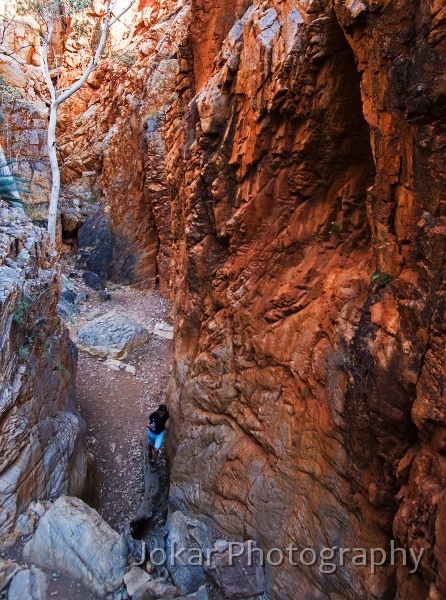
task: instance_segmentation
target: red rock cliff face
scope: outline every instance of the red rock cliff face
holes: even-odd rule
[[[209,60],[197,43],[194,26],[179,45],[180,71],[177,80],[179,99],[168,117],[168,170],[172,196],[176,305],[176,364],[170,399],[173,413],[172,500],[208,517],[228,535],[258,540],[264,549],[295,544],[303,547],[388,547],[389,540],[425,553],[417,574],[409,577],[410,566],[378,568],[376,574],[348,563],[329,576],[312,567],[286,565],[268,569],[272,598],[418,598],[446,596],[445,467],[444,328],[445,234],[444,195],[446,18],[441,2],[420,3],[410,0],[371,2],[255,2],[225,38],[211,74],[196,73]],[[229,13],[215,6],[214,21]]]
[[[190,23],[190,37],[193,54],[193,62],[194,72],[197,89],[201,88],[212,74],[214,57],[219,51],[222,43],[235,21],[241,18],[250,4],[250,0],[192,0],[191,7],[193,18]]]
[[[68,214],[75,208],[89,203],[88,211],[97,208],[109,215],[113,239],[113,258],[109,276],[123,283],[131,283],[143,288],[154,289],[159,275],[160,287],[164,294],[170,295],[170,205],[167,192],[163,127],[165,112],[175,97],[175,74],[177,66],[175,55],[175,40],[185,28],[189,9],[180,2],[140,3],[127,28],[126,38],[109,52],[102,65],[90,78],[86,86],[64,105],[60,121],[60,143],[63,160],[62,174],[64,203]],[[72,78],[71,61],[79,60],[79,54],[74,51],[66,56],[65,78]]]

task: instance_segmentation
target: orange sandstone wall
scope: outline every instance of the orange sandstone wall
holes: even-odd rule
[[[191,4],[191,30],[179,42],[178,99],[166,120],[168,146],[167,171],[171,194],[176,333],[174,378],[169,392],[172,411],[172,501],[207,518],[232,537],[257,539],[264,549],[296,543],[300,546],[387,547],[390,541],[425,552],[418,574],[408,577],[410,567],[380,568],[373,576],[368,569],[348,566],[327,577],[316,568],[285,566],[267,569],[272,598],[426,598],[445,596],[445,413],[444,380],[445,182],[444,178],[446,29],[442,3],[409,0],[273,2],[255,2],[233,26],[212,62],[210,48],[219,46],[220,33],[210,42],[200,43],[197,32],[202,21],[226,22],[227,8],[213,4],[205,18],[201,4]]]

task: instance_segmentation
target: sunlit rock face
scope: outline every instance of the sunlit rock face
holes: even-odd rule
[[[420,3],[410,0],[371,2],[285,2],[254,2],[237,22],[239,3],[209,4],[214,22],[234,16],[231,29],[211,61],[209,43],[198,43],[197,26],[207,16],[200,3],[191,3],[190,30],[178,43],[177,100],[166,119],[168,147],[167,171],[172,200],[173,273],[176,311],[175,374],[170,390],[172,479],[172,501],[209,519],[223,532],[241,539],[254,538],[264,548],[308,547],[389,548],[389,541],[424,553],[417,574],[409,576],[412,565],[371,569],[347,564],[328,576],[317,567],[290,566],[267,567],[272,598],[423,598],[444,596],[446,568],[444,518],[445,465],[444,330],[445,233],[444,194],[446,21],[442,3]]]
[[[62,191],[64,210],[99,211],[109,215],[114,247],[110,277],[120,282],[133,284],[143,288],[154,289],[157,284],[165,295],[171,294],[170,261],[170,203],[167,192],[163,127],[166,111],[175,98],[176,40],[182,37],[187,25],[189,9],[183,2],[137,3],[126,17],[126,28],[119,32],[112,30],[111,45],[100,67],[92,75],[85,86],[62,107],[59,129],[61,154],[63,158]],[[79,65],[79,57],[74,50],[67,55],[64,76],[68,82]]]
[[[48,249],[46,233],[31,222],[22,209],[9,207],[1,201],[0,210],[0,379],[0,540],[2,544],[13,541],[15,536],[14,528],[19,515],[25,511],[32,500],[43,499],[54,499],[62,494],[78,495],[83,492],[87,468],[84,423],[74,412],[73,379],[76,366],[76,353],[69,341],[67,331],[57,313],[56,305],[59,293],[59,276],[55,267],[54,256]]]
[[[26,198],[29,205],[29,215],[36,219],[45,219],[47,211],[50,187],[50,169],[46,146],[46,136],[48,117],[47,96],[38,53],[38,38],[25,25],[12,22],[5,29],[2,23],[2,31],[0,43],[0,143],[6,159],[14,165],[14,170],[20,172],[26,180],[30,193]],[[0,2],[0,14],[5,14],[4,2]]]
[[[60,202],[61,228],[64,239],[73,244],[83,223],[91,216],[109,220],[114,251],[108,276],[117,281],[151,289],[158,286],[165,295],[171,295],[170,258],[171,235],[170,220],[170,202],[167,191],[165,163],[164,122],[166,111],[175,98],[175,75],[177,68],[177,40],[183,36],[188,24],[189,6],[182,1],[167,0],[159,2],[137,2],[111,30],[109,40],[99,66],[80,90],[59,107],[57,140],[62,182]],[[0,55],[0,94],[4,119],[0,127],[0,142],[8,158],[15,159],[31,188],[29,214],[33,219],[46,219],[51,180],[46,145],[49,97],[40,68],[39,41],[23,23],[11,23],[0,47],[6,52]],[[71,23],[69,19],[62,29],[58,26],[53,38],[54,50],[61,65],[59,88],[67,88],[81,76],[86,58],[71,37]],[[88,17],[92,24],[100,21],[105,2],[94,2]],[[119,12],[128,2],[118,2],[114,12]]]

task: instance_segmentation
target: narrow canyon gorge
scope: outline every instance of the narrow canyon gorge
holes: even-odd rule
[[[52,6],[32,0],[15,3],[0,1],[0,175],[10,183],[15,169],[27,188],[12,200],[0,192],[0,597],[11,600],[163,598],[281,600],[441,600],[446,597],[446,399],[445,395],[446,221],[446,5],[442,0],[116,0],[111,13],[129,8],[114,24],[101,58],[82,88],[60,105],[57,123],[57,161],[62,174],[56,247],[51,246],[46,230],[52,176],[46,143],[51,99],[41,66],[46,34],[20,6]],[[88,57],[106,15],[107,0],[58,0],[50,61],[52,82],[64,91],[82,76]],[[169,406],[169,424],[158,463],[148,461],[145,421],[161,402]],[[168,553],[176,546],[211,556],[210,565],[157,563],[153,549]],[[244,551],[252,545],[259,551],[253,565]],[[242,552],[232,565],[232,543]],[[294,561],[284,550],[295,548]]]

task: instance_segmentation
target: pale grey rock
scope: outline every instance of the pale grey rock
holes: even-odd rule
[[[8,600],[47,600],[48,596],[48,579],[45,573],[44,573],[38,568],[20,570],[13,578],[8,591]]]
[[[206,558],[207,552],[212,546],[212,533],[210,527],[206,524],[196,519],[186,516],[181,511],[176,511],[171,515],[169,525],[169,533],[167,539],[167,567],[174,582],[184,595],[196,592],[206,581],[206,576],[203,566],[199,564],[189,564],[190,562],[197,563],[198,551],[201,551]],[[179,558],[172,561],[170,557],[174,556],[180,549],[184,549]]]
[[[214,550],[219,553],[222,553],[229,548],[229,541],[223,539],[219,539],[214,542],[213,549]]]
[[[363,15],[368,12],[367,4],[360,0],[346,0],[345,5],[351,16],[355,19]]]
[[[21,570],[20,565],[10,560],[0,558],[0,592],[5,589],[11,580],[17,572]]]
[[[32,518],[29,514],[25,513],[18,516],[15,526],[15,531],[21,536],[28,536],[34,533],[35,529],[37,525],[37,519]]]
[[[160,578],[148,581],[136,590],[133,596],[133,600],[159,600],[157,599],[170,600],[181,598],[181,593],[178,588],[168,583]]]
[[[89,294],[86,291],[82,290],[76,295],[75,302],[74,300],[75,305],[79,305],[85,303],[86,303],[89,298]]]
[[[189,600],[208,600],[209,596],[205,585],[204,585],[198,589],[195,593],[187,595],[186,598]]]
[[[113,312],[109,312],[86,324],[79,332],[77,340],[77,345],[80,350],[83,350],[95,356],[117,359],[124,358],[133,351],[145,343],[149,335],[147,330],[133,318]]]
[[[94,593],[102,597],[117,590],[122,585],[128,562],[128,550],[124,539],[107,524],[96,511],[77,498],[63,496],[54,502],[53,506],[41,519],[34,535],[24,548],[24,559],[42,567],[60,570],[80,581]]]
[[[37,527],[39,520],[52,505],[50,502],[38,502],[33,501],[29,506],[26,511],[18,516],[15,525],[14,533],[20,536],[28,536],[32,535]]]
[[[114,359],[106,359],[103,364],[109,369],[113,371],[125,371],[133,375],[136,375],[136,369],[133,365]]]
[[[173,339],[174,333],[174,331],[173,326],[163,322],[159,322],[155,324],[155,325],[153,333],[158,336],[167,339]]]
[[[151,575],[141,568],[133,566],[124,576],[124,582],[127,588],[127,591],[130,597],[133,597],[136,591],[149,581],[153,579]]]

